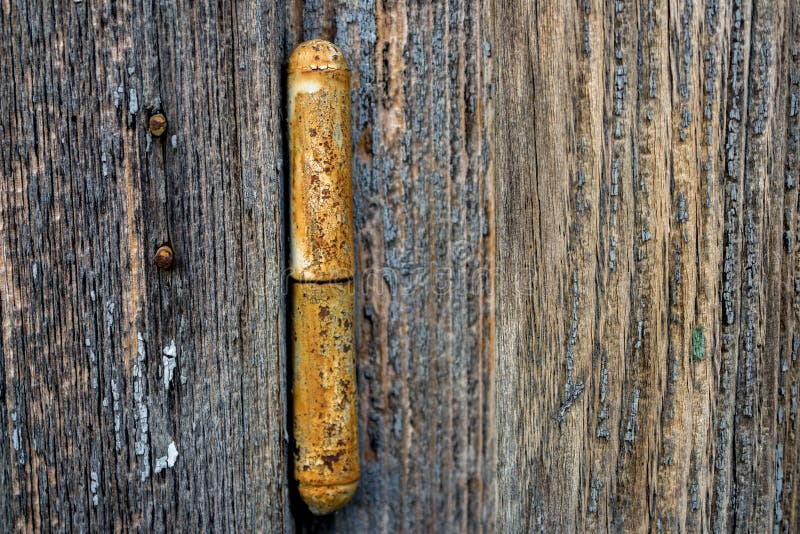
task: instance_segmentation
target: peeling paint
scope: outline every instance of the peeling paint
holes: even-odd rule
[[[604,487],[603,481],[596,477],[593,477],[591,481],[590,488],[590,495],[588,508],[588,512],[593,514],[597,513],[598,505],[598,501],[600,490]]]
[[[165,390],[169,389],[173,377],[174,371],[177,365],[176,360],[177,351],[174,340],[171,340],[170,345],[169,345],[163,349],[162,364],[163,362],[163,381]]]
[[[122,97],[122,94],[124,94],[124,89],[122,85],[119,85],[116,90],[113,94],[114,106],[118,109],[120,105]]]
[[[168,446],[167,455],[157,458],[155,464],[154,472],[157,474],[163,470],[168,468],[172,468],[175,464],[179,455],[175,442],[172,440]]]
[[[99,485],[99,479],[98,475],[94,470],[90,474],[90,491],[92,495],[92,502],[95,507],[99,504],[99,497],[98,493]]]
[[[146,370],[146,349],[142,333],[140,331],[137,335],[137,357],[133,367],[133,377],[135,409],[133,413],[133,418],[138,424],[138,431],[134,445],[135,454],[142,457],[140,464],[141,466],[140,476],[142,481],[146,480],[150,474],[150,453],[149,434],[148,411],[146,400],[146,380],[145,376]]]
[[[129,112],[131,115],[135,115],[139,109],[137,93],[135,89],[131,88],[129,92]]]
[[[122,447],[121,428],[120,401],[120,394],[118,390],[118,386],[116,380],[112,378],[111,381],[111,386],[113,402],[114,423],[115,447],[118,452]]]

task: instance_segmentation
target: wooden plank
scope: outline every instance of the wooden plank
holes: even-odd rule
[[[287,488],[282,290],[283,144],[281,65],[284,59],[284,12],[271,3],[194,5],[178,0],[158,3],[6,2],[0,9],[3,60],[0,84],[3,180],[0,189],[0,273],[3,357],[0,361],[0,503],[0,530],[37,530],[284,530],[290,528]],[[170,273],[157,270],[151,256],[162,243],[172,244],[178,263]],[[162,109],[169,121],[169,132],[159,140],[147,131],[148,115]],[[169,444],[174,442],[178,457],[170,459]]]
[[[795,482],[800,475],[797,457],[798,324],[797,299],[798,48],[800,10],[796,2],[733,2],[603,3],[495,2],[493,20],[496,39],[497,325],[498,530],[516,532],[535,529],[596,530],[789,531],[800,526]]]
[[[0,10],[2,53],[0,127],[3,179],[0,191],[0,314],[3,324],[0,396],[0,529],[285,530],[298,529],[491,530],[494,520],[493,266],[492,83],[488,0],[457,3],[295,1],[188,5],[177,1],[100,6],[90,2],[7,2]],[[354,176],[359,274],[357,311],[363,476],[355,502],[332,519],[313,519],[290,491],[285,374],[284,297],[280,283],[284,260],[285,199],[284,68],[288,52],[303,38],[334,38],[345,50],[354,68]],[[152,263],[152,254],[164,242],[173,245],[177,259],[173,271],[161,272]],[[147,117],[162,110],[170,122],[166,136],[156,140],[147,133]],[[174,442],[178,457],[169,467],[169,444]]]
[[[299,530],[444,532],[493,530],[494,519],[493,308],[492,290],[494,254],[492,148],[492,87],[489,1],[429,2],[364,0],[360,2],[297,1],[290,9],[290,45],[318,36],[340,44],[352,64],[353,106],[354,182],[358,272],[356,309],[363,477],[353,502],[331,518],[312,518],[300,507],[294,509]]]

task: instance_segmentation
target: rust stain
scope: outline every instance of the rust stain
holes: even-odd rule
[[[158,267],[163,270],[169,270],[173,266],[174,258],[174,252],[172,248],[167,245],[162,245],[156,252],[154,258],[154,264]]]
[[[358,435],[355,356],[353,324],[354,304],[354,285],[352,281],[321,284],[291,282],[292,339],[296,340],[293,346],[293,416],[295,444],[295,475],[301,495],[314,513],[330,513],[347,503],[354,493],[359,477]]]
[[[148,128],[153,136],[158,137],[162,136],[166,132],[167,126],[167,119],[163,114],[159,113],[150,117],[148,124]]]
[[[295,474],[300,494],[313,513],[326,514],[339,509],[353,498],[359,479],[359,461],[354,324],[354,269],[352,175],[352,148],[350,121],[350,74],[342,50],[327,41],[315,40],[300,44],[290,58],[288,71],[290,164],[290,203],[291,329],[293,368],[293,416],[295,447]]]
[[[350,135],[350,75],[345,58],[338,47],[324,41],[316,40],[300,44],[289,60],[288,82],[289,88],[289,136],[291,167],[291,200],[290,249],[292,277],[299,280],[324,281],[348,279],[354,276],[352,188],[352,143]]]

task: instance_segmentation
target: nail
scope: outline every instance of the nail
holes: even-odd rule
[[[159,247],[155,254],[154,258],[154,262],[156,266],[163,270],[168,270],[172,267],[174,260],[174,254],[173,250],[170,246],[164,245]]]
[[[164,134],[167,128],[168,123],[166,118],[163,114],[159,113],[150,117],[148,126],[150,131],[153,136],[158,137]]]

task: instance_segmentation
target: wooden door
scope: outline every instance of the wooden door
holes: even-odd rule
[[[326,0],[242,2],[7,0],[0,13],[0,531],[196,531],[479,532],[663,530],[790,531],[800,528],[798,246],[800,147],[800,5],[791,1],[675,2]],[[316,36],[338,42],[351,62],[357,281],[356,301],[362,477],[355,501],[332,517],[312,518],[293,490],[286,367],[286,60],[295,44]],[[155,266],[154,255],[165,244],[175,252],[171,270]],[[169,121],[165,135],[153,136],[147,122],[159,112]]]

